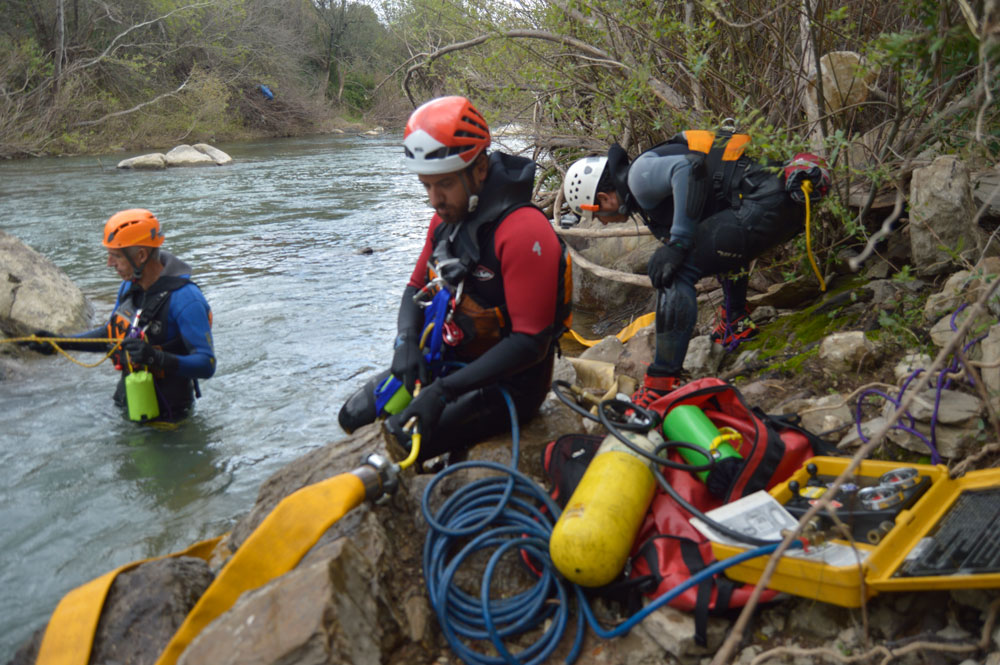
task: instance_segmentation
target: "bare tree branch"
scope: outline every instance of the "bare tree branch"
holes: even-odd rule
[[[631,237],[652,236],[651,232],[647,227],[631,228],[582,229],[571,228],[567,229],[556,226],[555,231],[560,235],[568,237],[575,237],[595,239],[618,237]]]
[[[179,12],[186,11],[192,9],[211,6],[211,3],[204,2],[183,6],[171,11],[163,15],[131,26],[126,29],[114,37],[111,42],[102,53],[95,57],[75,64],[65,70],[66,74],[93,66],[104,60],[116,50],[119,46],[118,42],[128,34],[136,30],[162,21]]]
[[[845,468],[829,487],[828,493],[822,497],[801,517],[795,530],[788,534],[770,557],[766,566],[751,595],[726,639],[711,661],[711,665],[723,665],[730,662],[758,603],[760,596],[776,570],[783,554],[794,539],[798,537],[804,527],[819,511],[827,509],[831,498],[875,448],[882,443],[889,431],[909,409],[913,401],[925,390],[932,378],[937,376],[953,353],[960,349],[960,344],[981,315],[987,311],[985,305],[1000,286],[998,279],[983,293],[972,307],[968,316],[948,343],[938,354],[930,368],[917,379],[886,423],[881,426],[866,443],[859,448]]]
[[[566,246],[571,256],[574,267],[584,268],[599,277],[622,283],[649,288],[653,288],[648,276],[633,274],[606,268],[592,262],[586,259],[571,247]]]
[[[159,95],[152,99],[137,105],[129,109],[115,112],[107,114],[95,120],[77,122],[71,126],[75,127],[90,126],[98,124],[112,118],[130,114],[145,107],[156,103],[165,98],[173,96],[180,92],[188,83],[192,77],[190,73],[183,83],[181,83],[179,87],[172,91]]]
[[[408,68],[403,80],[402,87],[410,102],[416,107],[416,102],[409,88],[409,80],[414,72],[446,54],[475,47],[496,38],[519,39],[537,39],[560,44],[574,48],[586,56],[598,59],[601,63],[629,71],[634,68],[615,59],[605,51],[575,38],[540,30],[517,29],[495,34],[481,35],[472,39],[447,45],[429,53],[421,54],[424,60]],[[684,108],[686,104],[682,96],[665,83],[651,76],[648,83],[656,96],[673,108]]]

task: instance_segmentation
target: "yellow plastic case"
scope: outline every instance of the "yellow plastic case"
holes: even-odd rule
[[[896,516],[895,525],[876,546],[858,542],[854,544],[860,562],[850,565],[830,565],[822,562],[783,557],[768,584],[769,588],[846,607],[859,607],[865,599],[881,591],[905,591],[931,589],[976,588],[1000,588],[1000,573],[993,573],[928,577],[893,577],[913,549],[942,519],[963,491],[982,489],[1000,486],[1000,470],[994,469],[972,472],[959,479],[950,480],[946,467],[866,460],[855,471],[856,476],[878,477],[901,466],[915,467],[919,475],[931,478],[931,487],[908,509],[904,509]],[[728,568],[725,575],[737,581],[754,584],[759,581],[769,557],[759,557]],[[816,464],[819,476],[838,476],[851,461],[845,458],[815,457],[808,461]],[[713,554],[721,561],[742,552],[745,548],[712,542]],[[793,497],[786,481],[771,490],[770,494],[783,504]],[[790,478],[804,487],[810,476],[804,466]],[[833,540],[834,544],[851,546],[847,540]]]

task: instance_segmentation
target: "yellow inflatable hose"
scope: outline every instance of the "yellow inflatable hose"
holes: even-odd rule
[[[636,319],[617,334],[615,337],[624,343],[630,339],[636,332],[642,328],[652,324],[655,320],[655,312],[650,312]],[[592,340],[584,338],[575,331],[571,330],[568,332],[577,342],[585,346],[590,347],[595,345],[602,340]]]
[[[128,563],[73,590],[64,596],[55,609],[46,628],[35,665],[87,665],[104,602],[111,586],[118,574],[129,571],[144,563],[170,557],[191,556],[208,560],[212,555],[222,536],[192,545],[185,550],[164,556]]]
[[[342,517],[365,499],[365,490],[362,480],[352,473],[344,473],[303,488],[286,497],[275,507],[229,560],[186,618],[157,661],[155,665],[173,665],[193,639],[213,620],[231,608],[242,593],[259,587],[293,569],[327,530]]]

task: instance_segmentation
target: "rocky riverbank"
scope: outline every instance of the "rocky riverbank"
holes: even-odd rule
[[[771,413],[796,413],[805,426],[849,454],[860,444],[859,427],[871,437],[891,423],[896,403],[916,392],[933,406],[924,409],[915,399],[907,429],[893,428],[870,456],[905,464],[930,461],[929,440],[952,475],[994,466],[1000,457],[1000,298],[995,294],[1000,258],[974,202],[971,181],[961,164],[941,157],[916,174],[909,222],[857,274],[846,270],[850,254],[843,254],[824,294],[809,276],[786,280],[762,273],[753,274],[753,317],[762,332],[753,340],[728,353],[707,338],[723,294],[714,278],[699,283],[700,320],[686,366],[692,377],[717,376],[729,379],[753,405]],[[432,475],[407,472],[387,504],[363,504],[331,527],[292,571],[245,595],[203,631],[177,662],[187,665],[230,663],[456,663],[428,601],[421,563],[427,525],[419,504]],[[620,663],[796,662],[1000,663],[1000,633],[994,623],[1000,593],[995,590],[938,590],[879,593],[858,609],[847,609],[811,599],[786,596],[752,613],[734,648],[722,647],[739,614],[709,618],[707,646],[695,644],[693,616],[670,608],[657,610],[624,637],[604,641],[587,632],[577,664]],[[232,551],[237,551],[281,499],[301,488],[355,468],[368,452],[390,453],[379,428],[373,425],[304,455],[263,483],[256,503],[208,560],[185,557],[148,562],[120,576],[112,586],[98,630],[90,662],[152,663]],[[646,328],[624,343],[611,336],[587,350],[575,346],[573,354],[604,370],[585,380],[581,362],[560,358],[557,377],[587,384],[595,394],[612,390],[611,376],[639,378],[652,356],[652,329]],[[594,428],[551,395],[538,416],[521,428],[519,469],[540,484],[544,477],[540,461],[545,444],[560,435]],[[578,300],[607,326],[623,324],[622,312],[646,310],[652,291],[642,286],[616,284],[578,270]],[[636,273],[653,247],[644,239],[577,239],[576,252],[597,263]],[[509,463],[512,440],[508,434],[474,446],[468,458]],[[430,502],[434,508],[464,484],[483,475],[480,469],[450,475]],[[506,566],[494,591],[508,593],[530,579],[520,565]],[[624,619],[616,606],[596,603],[598,618],[608,627]],[[33,663],[43,628],[10,662]],[[486,561],[475,561],[461,579],[474,590]],[[570,650],[567,636],[548,662],[559,662]],[[929,376],[933,394],[922,394],[915,377]],[[936,381],[943,366],[951,383]]]

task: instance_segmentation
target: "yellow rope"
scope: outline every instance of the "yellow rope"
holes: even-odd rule
[[[428,323],[421,336],[418,347],[421,351],[424,349],[429,336],[433,329],[435,325],[433,321]]]
[[[801,185],[801,189],[805,195],[805,201],[806,217],[805,226],[807,255],[813,270],[818,279],[821,291],[825,292],[826,288],[826,284],[824,279],[819,270],[812,251],[811,242],[811,225],[810,194],[812,190],[812,182],[808,180],[804,180]]]
[[[120,346],[121,340],[113,338],[87,338],[65,337],[39,337],[31,334],[31,336],[0,339],[0,344],[7,343],[42,342],[47,342],[51,344],[56,351],[79,366],[87,368],[93,368],[99,366],[113,354]],[[59,345],[60,342],[106,344],[113,344],[113,347],[98,362],[90,364],[77,360]]]

